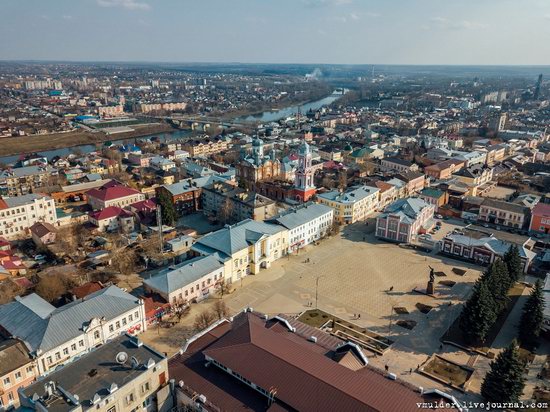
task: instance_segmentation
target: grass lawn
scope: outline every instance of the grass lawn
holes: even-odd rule
[[[428,374],[436,377],[456,387],[463,388],[465,384],[469,379],[473,373],[473,371],[465,368],[453,362],[447,360],[436,355],[425,365],[423,366],[422,371]]]
[[[464,335],[460,327],[459,322],[460,315],[457,318],[443,336],[440,340],[458,344],[458,345],[464,347],[468,347],[483,353],[488,353],[491,347],[493,342],[500,331],[513,308],[522,294],[526,286],[518,283],[513,286],[508,292],[508,295],[510,299],[507,306],[499,315],[495,323],[490,330],[484,342],[477,345],[471,345],[464,339]]]

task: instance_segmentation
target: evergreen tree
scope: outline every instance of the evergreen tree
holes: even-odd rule
[[[461,313],[459,321],[460,326],[466,338],[469,343],[476,343],[481,342],[486,338],[487,334],[497,318],[496,305],[487,283],[479,279],[474,286],[472,294],[466,303]]]
[[[541,280],[537,280],[535,286],[530,295],[523,308],[520,326],[519,327],[519,338],[521,343],[529,347],[534,347],[536,344],[542,328],[544,317],[544,307],[545,305]]]
[[[511,283],[506,264],[500,259],[491,264],[489,267],[480,278],[482,282],[487,283],[488,288],[492,294],[495,305],[494,309],[497,314],[504,309],[509,300],[508,293]]]
[[[502,352],[497,357],[495,361],[491,362],[491,368],[485,377],[481,387],[481,394],[488,402],[517,402],[523,391],[525,379],[523,375],[524,369],[524,365],[519,356],[516,342],[514,341]]]
[[[177,216],[172,200],[171,196],[164,190],[159,190],[157,195],[157,199],[158,203],[161,207],[161,216],[163,225],[173,226],[177,220]]]
[[[523,264],[521,260],[519,252],[519,248],[513,243],[505,254],[504,253],[503,259],[507,266],[509,274],[512,284],[516,282],[520,279],[523,274]]]

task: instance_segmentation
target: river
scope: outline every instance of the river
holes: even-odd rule
[[[270,122],[279,120],[293,115],[300,110],[304,114],[311,109],[315,111],[321,107],[329,105],[339,98],[344,94],[348,92],[348,89],[335,90],[332,94],[321,99],[300,105],[289,106],[275,111],[267,111],[253,115],[244,116],[233,119],[236,122]],[[90,153],[98,150],[97,145],[93,144],[82,145],[38,152],[38,154],[45,156],[50,160],[56,156],[66,156],[77,150],[83,153]],[[188,137],[192,132],[188,130],[180,130],[172,132],[159,133],[138,137],[137,140],[158,136],[162,142]],[[20,155],[0,157],[0,162],[7,164],[13,164],[19,159]],[[113,143],[118,139],[113,135]],[[121,140],[134,140],[135,138]]]
[[[300,105],[295,105],[272,111],[266,111],[256,114],[238,117],[232,120],[236,122],[271,122],[286,118],[295,114],[300,110],[302,114],[307,113],[310,109],[314,111],[320,109],[321,107],[329,105],[338,99],[344,94],[347,93],[348,89],[344,89],[342,90],[335,90],[332,94],[321,99]]]

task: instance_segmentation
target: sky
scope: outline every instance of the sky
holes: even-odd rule
[[[349,64],[550,65],[550,0],[0,0],[0,60],[138,61],[165,62],[211,62]]]

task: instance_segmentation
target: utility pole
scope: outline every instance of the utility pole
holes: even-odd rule
[[[162,205],[158,204],[156,210],[156,218],[158,230],[159,242],[159,252],[162,256],[163,248],[163,230],[161,210],[161,206]]]

